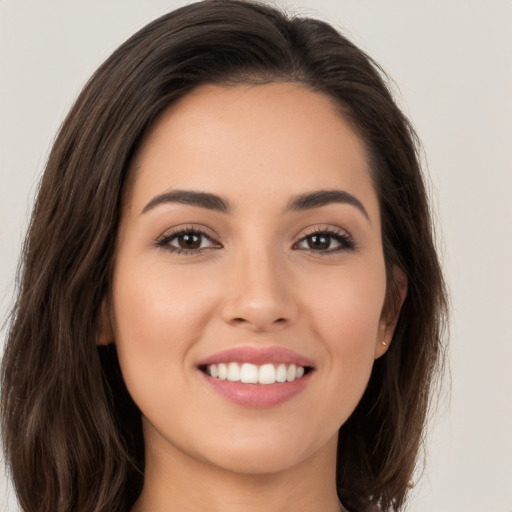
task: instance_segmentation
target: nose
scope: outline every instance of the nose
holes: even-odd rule
[[[223,305],[222,314],[224,320],[231,325],[247,329],[256,332],[269,332],[283,328],[296,322],[298,317],[299,309],[294,293],[292,279],[283,262],[279,263],[269,250],[239,256],[228,275],[229,282],[226,284],[227,296]]]

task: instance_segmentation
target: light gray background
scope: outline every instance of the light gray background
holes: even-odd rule
[[[410,115],[423,141],[432,184],[432,200],[437,213],[442,252],[453,304],[450,357],[452,387],[446,380],[444,398],[437,412],[427,451],[427,469],[416,488],[410,512],[512,512],[512,45],[512,2],[508,0],[276,0],[295,12],[321,17],[335,24],[380,62],[396,81],[395,93],[406,112]],[[0,315],[4,317],[12,301],[12,286],[18,254],[36,187],[56,130],[87,78],[104,59],[134,31],[156,17],[186,2],[167,0],[87,0],[0,0]],[[5,477],[0,482],[0,511],[14,512],[17,508]]]

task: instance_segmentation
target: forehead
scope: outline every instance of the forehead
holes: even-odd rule
[[[131,184],[128,196],[131,203],[140,209],[152,196],[173,188],[202,190],[232,196],[233,202],[249,197],[277,197],[281,192],[290,195],[303,193],[311,189],[343,188],[363,196],[374,193],[364,144],[348,122],[344,120],[336,103],[328,96],[295,83],[271,83],[262,85],[224,86],[201,86],[178,101],[166,110],[146,135],[133,163]]]

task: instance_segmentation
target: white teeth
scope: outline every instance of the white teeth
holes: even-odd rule
[[[296,369],[297,371],[296,365],[293,364],[288,368],[287,373],[286,379],[289,383],[290,382],[296,379]]]
[[[218,366],[218,378],[222,380],[226,380],[227,378],[227,368],[226,364],[222,363],[221,362]],[[209,372],[212,374],[213,374],[213,372]]]
[[[240,366],[236,363],[232,363],[234,362],[228,364],[227,380],[235,382],[240,380]]]
[[[206,373],[212,377],[222,380],[228,380],[234,382],[238,382],[256,384],[269,384],[291,382],[300,378],[304,375],[304,367],[293,364],[288,366],[282,363],[276,367],[271,363],[264,364],[259,366],[249,363],[240,364],[235,362],[214,364],[207,366]]]
[[[259,384],[274,384],[276,379],[275,378],[275,372],[276,374],[275,368],[273,364],[265,364],[260,367],[259,372]]]
[[[246,383],[258,383],[258,366],[248,363],[244,363],[241,368],[240,373],[240,378],[241,382]]]
[[[276,381],[279,382],[286,382],[287,378],[287,370],[285,365],[284,364],[280,364],[277,368],[276,373]]]

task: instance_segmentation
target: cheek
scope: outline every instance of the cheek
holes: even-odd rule
[[[153,261],[149,264],[119,260],[117,264],[114,280],[114,313],[116,320],[117,333],[121,339],[131,339],[157,347],[160,342],[164,346],[179,349],[186,338],[193,337],[195,331],[201,328],[205,310],[211,306],[212,290],[207,286],[201,286],[201,280],[195,277],[189,272],[170,271],[167,265]]]
[[[154,261],[149,264],[126,257],[117,259],[113,283],[113,311],[115,340],[119,359],[126,384],[135,401],[140,397],[157,393],[163,388],[162,376],[169,380],[174,379],[180,385],[186,383],[187,375],[183,375],[183,367],[192,366],[190,351],[194,344],[201,335],[212,304],[211,296],[212,292],[209,287],[198,287],[198,282],[190,280],[191,276],[181,272],[170,272],[168,266],[163,266]]]
[[[386,292],[386,281],[384,264],[377,261],[373,264],[362,263],[348,267],[341,267],[335,271],[325,272],[325,275],[319,274],[316,279],[304,281],[304,291],[302,295],[308,299],[308,309],[315,309],[315,314],[322,318],[322,323],[333,328],[337,325],[352,329],[355,333],[376,328],[379,322]]]
[[[375,355],[375,347],[378,342],[380,319],[385,296],[386,282],[384,266],[378,263],[374,265],[341,269],[336,275],[330,275],[328,279],[324,279],[321,286],[306,285],[309,290],[303,295],[308,298],[306,308],[311,312],[310,319],[313,329],[330,355],[330,364],[340,371],[331,373],[335,376],[347,376],[346,381],[354,381],[357,385],[361,375],[369,376]]]

